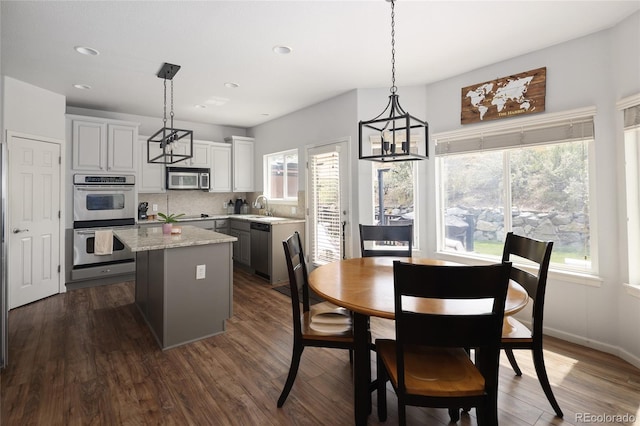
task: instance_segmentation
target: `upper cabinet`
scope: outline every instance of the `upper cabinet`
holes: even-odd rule
[[[71,124],[72,166],[74,170],[106,172],[136,172],[138,153],[138,124],[134,123],[80,116],[68,116]]]
[[[212,143],[210,147],[210,154],[211,160],[210,171],[210,192],[232,192],[231,161],[231,145],[224,143]]]
[[[250,192],[254,191],[254,138],[233,136],[229,138],[225,138],[225,141],[231,144],[232,152],[233,177],[232,184],[232,192]]]
[[[210,161],[209,142],[193,140],[193,148],[192,157],[170,165],[177,167],[183,167],[206,168],[210,167]],[[174,150],[174,153],[183,155],[188,152],[188,146],[189,142],[184,140],[178,141]]]
[[[194,141],[194,154],[192,158],[168,165],[174,167],[194,167],[210,169],[210,192],[231,192],[231,146],[226,143],[222,143],[203,141]],[[139,193],[161,193],[166,191],[165,184],[165,165],[147,163],[147,137],[139,136],[139,147],[140,159],[138,168],[137,187]],[[151,144],[152,158],[162,153],[158,144]],[[179,144],[174,152],[185,153],[185,146]]]
[[[165,180],[164,165],[152,163],[148,163],[148,155],[147,153],[148,145],[147,141],[148,137],[144,136],[139,136],[139,162],[136,185],[139,193],[161,193],[165,192]],[[151,144],[151,158],[154,158],[162,153],[159,144],[155,144]]]

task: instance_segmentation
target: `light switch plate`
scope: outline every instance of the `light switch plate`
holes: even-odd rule
[[[205,279],[206,275],[206,265],[202,264],[204,265],[197,265],[196,268],[196,280]]]

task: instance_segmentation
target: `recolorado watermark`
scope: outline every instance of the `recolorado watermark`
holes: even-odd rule
[[[583,413],[575,413],[575,421],[577,422],[584,423],[601,424],[605,423],[609,424],[614,423],[634,423],[636,420],[636,415],[630,413],[620,414],[598,414],[585,412]]]

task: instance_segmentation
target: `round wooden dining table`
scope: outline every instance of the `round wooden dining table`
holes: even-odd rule
[[[355,345],[353,361],[354,365],[354,410],[356,425],[366,425],[371,408],[370,386],[371,382],[371,368],[369,338],[369,323],[368,318],[372,316],[393,319],[395,315],[393,262],[397,260],[404,262],[417,264],[451,266],[461,266],[456,263],[427,258],[375,257],[367,257],[341,260],[320,266],[309,274],[309,285],[312,290],[327,300],[339,306],[345,307],[353,312],[353,326]],[[485,311],[492,301],[446,300],[428,300],[412,306],[419,312],[427,312],[445,314],[461,314]],[[509,285],[505,307],[505,316],[512,315],[521,310],[527,305],[529,298],[524,288],[511,279]]]

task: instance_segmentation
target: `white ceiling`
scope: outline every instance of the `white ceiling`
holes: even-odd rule
[[[391,83],[390,3],[383,0],[337,1],[139,1],[69,1],[6,1],[1,2],[2,74],[64,95],[71,106],[158,117],[162,116],[162,81],[156,75],[164,61],[183,66],[174,79],[175,119],[242,127],[250,127],[356,88],[389,87]],[[423,1],[399,0],[396,4],[396,82],[398,86],[418,85],[436,81],[611,27],[640,8],[640,1]],[[93,47],[101,53],[97,56],[83,56],[73,50],[77,45]],[[274,45],[289,45],[294,51],[286,57],[272,53]],[[80,90],[73,87],[75,83],[91,85],[93,90]],[[224,82],[234,82],[240,85],[236,90],[225,87]],[[228,99],[224,105],[214,105],[219,98]],[[210,104],[206,109],[195,108],[195,104]]]

